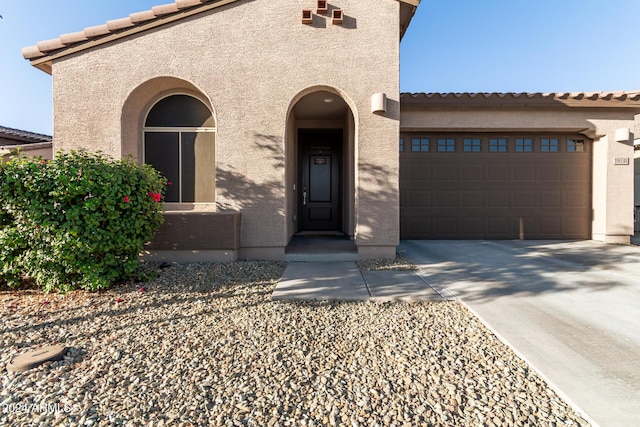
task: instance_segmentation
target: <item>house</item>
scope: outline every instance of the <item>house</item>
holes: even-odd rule
[[[247,258],[282,259],[294,234],[343,234],[353,240],[359,258],[393,257],[400,238],[589,238],[627,244],[633,231],[632,142],[635,117],[640,111],[640,93],[566,94],[399,94],[399,45],[420,0],[179,0],[23,49],[23,56],[53,78],[55,150],[81,148],[102,151],[116,157],[132,156],[159,169],[173,183],[166,194],[166,224],[147,250],[161,258],[202,260]]]
[[[636,120],[634,133],[635,137],[634,144],[634,201],[635,208],[634,223],[634,234],[640,233],[640,120]]]
[[[39,157],[40,156],[46,159],[51,159],[53,155],[53,145],[51,136],[0,126],[0,154],[5,162],[14,152],[19,151],[22,155]]]

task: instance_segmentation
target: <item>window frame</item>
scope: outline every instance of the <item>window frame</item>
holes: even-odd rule
[[[529,153],[535,153],[534,145],[535,139],[532,137],[514,137],[514,153],[522,153],[520,154]],[[523,144],[517,144],[520,140]],[[529,144],[526,143],[529,142]]]
[[[554,137],[541,137],[540,140],[540,152],[543,153],[559,153],[560,151],[560,138]],[[544,141],[548,141],[548,144],[545,144]],[[552,141],[555,141],[555,144],[552,144]],[[551,149],[555,147],[555,150]]]
[[[509,152],[508,148],[509,144],[509,137],[490,137],[488,143],[489,153],[507,153]],[[498,142],[493,146],[492,141]],[[504,144],[501,144],[502,141],[504,141]],[[495,150],[492,148],[496,148]]]
[[[141,160],[143,164],[146,164],[146,153],[147,133],[178,133],[178,148],[179,154],[178,163],[178,167],[180,178],[179,197],[179,201],[164,201],[165,205],[175,206],[180,205],[211,205],[216,203],[216,195],[214,191],[213,201],[203,202],[186,202],[182,201],[183,193],[182,185],[183,177],[183,162],[182,158],[183,142],[182,133],[214,133],[213,142],[214,158],[216,157],[217,147],[217,121],[214,113],[208,105],[201,98],[190,93],[178,92],[174,92],[156,99],[153,103],[147,110],[143,121],[142,132],[142,139]],[[181,96],[179,95],[191,97],[204,105],[209,110],[213,123],[213,127],[191,127],[187,126],[183,127],[169,126],[165,127],[159,126],[145,126],[148,118],[152,110],[162,101],[173,96]],[[215,179],[215,166],[214,164],[214,181]]]
[[[463,138],[462,148],[462,152],[465,153],[482,153],[482,148],[483,144],[482,143],[483,139],[479,137],[470,137],[468,138]],[[468,145],[465,143],[468,141],[472,142]],[[478,144],[474,144],[477,140]],[[467,148],[471,148],[471,150],[467,150]],[[476,151],[475,148],[479,148]]]
[[[414,153],[418,153],[431,152],[431,145],[430,138],[428,137],[412,137],[411,140],[411,152]],[[415,141],[419,141],[418,145],[414,144]],[[419,149],[418,150],[414,149],[415,147],[419,147]],[[425,143],[426,140],[426,145]]]
[[[455,137],[452,138],[448,137],[437,137],[437,153],[456,153],[456,143],[457,141]]]

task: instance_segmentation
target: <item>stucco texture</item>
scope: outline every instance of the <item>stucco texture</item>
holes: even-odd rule
[[[292,230],[287,220],[294,205],[286,201],[285,180],[287,168],[293,167],[286,154],[287,122],[293,99],[308,88],[328,87],[343,95],[354,117],[355,195],[355,237],[358,245],[395,246],[398,242],[398,164],[397,141],[399,130],[399,5],[397,1],[341,0],[331,3],[343,9],[345,17],[343,25],[332,25],[329,17],[315,16],[313,25],[301,24],[301,9],[316,7],[313,0],[244,0],[170,24],[55,60],[52,65],[55,149],[83,148],[102,151],[115,157],[131,154],[139,158],[144,117],[152,104],[169,93],[188,93],[199,98],[212,109],[216,123],[216,209],[242,211],[241,247],[250,248],[284,247]],[[390,99],[387,114],[377,115],[370,112],[371,94],[385,92]]]

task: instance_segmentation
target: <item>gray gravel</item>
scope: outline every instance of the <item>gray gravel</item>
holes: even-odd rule
[[[127,284],[96,294],[42,295],[36,291],[0,292],[2,319],[0,325],[1,425],[94,425],[161,425],[335,426],[473,426],[532,425],[588,425],[535,374],[458,302],[424,303],[339,302],[292,303],[271,301],[270,296],[285,264],[269,262],[240,262],[226,265],[210,264],[173,265],[159,270],[159,277],[145,284]],[[59,343],[71,348],[62,362],[51,362],[26,372],[8,374],[5,368],[11,358],[32,348]]]

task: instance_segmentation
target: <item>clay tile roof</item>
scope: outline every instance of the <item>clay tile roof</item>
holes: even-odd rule
[[[84,31],[79,31],[81,32],[70,33],[61,35],[60,38],[61,42],[65,45],[69,45],[88,40],[88,39]]]
[[[468,100],[498,99],[513,100],[520,100],[523,102],[528,102],[534,100],[556,102],[573,105],[593,106],[600,105],[606,101],[610,107],[612,101],[629,101],[635,105],[640,105],[640,90],[635,91],[595,92],[558,92],[542,93],[538,92],[532,93],[525,92],[515,93],[488,92],[478,93],[471,93],[467,92],[459,93],[401,93],[401,100],[408,104],[431,104],[433,105],[447,103],[452,104],[457,101]]]
[[[111,20],[104,24],[87,28],[82,31],[63,35],[58,38],[41,42],[34,46],[26,47],[21,50],[24,58],[32,61],[33,65],[47,72],[51,72],[51,61],[67,54],[76,52],[84,48],[91,47],[150,28],[188,16],[236,2],[241,0],[177,0],[172,3],[156,6],[149,10],[130,14],[129,17]],[[408,25],[420,0],[398,0],[409,11],[401,20],[402,35]]]
[[[126,17],[127,18],[123,18],[114,20],[107,21],[106,25],[111,33],[120,29],[127,28],[134,26],[134,25],[130,18]]]
[[[102,40],[133,29],[157,22],[163,18],[202,8],[203,11],[235,2],[240,0],[178,0],[172,3],[156,6],[149,10],[133,13],[125,18],[110,20],[104,24],[86,28],[82,31],[63,35],[56,39],[43,41],[34,46],[22,48],[23,57],[33,61],[59,52],[63,52],[68,48],[77,47],[87,43]],[[33,64],[50,73],[50,65],[44,64]],[[86,46],[95,46],[94,42]]]
[[[51,142],[53,137],[46,135],[21,130],[0,126],[0,138],[14,140],[18,142],[38,143],[45,142]]]
[[[109,25],[103,24],[101,25],[94,26],[86,28],[85,27],[84,33],[88,39],[90,39],[98,37],[109,34],[111,31],[108,26]]]

